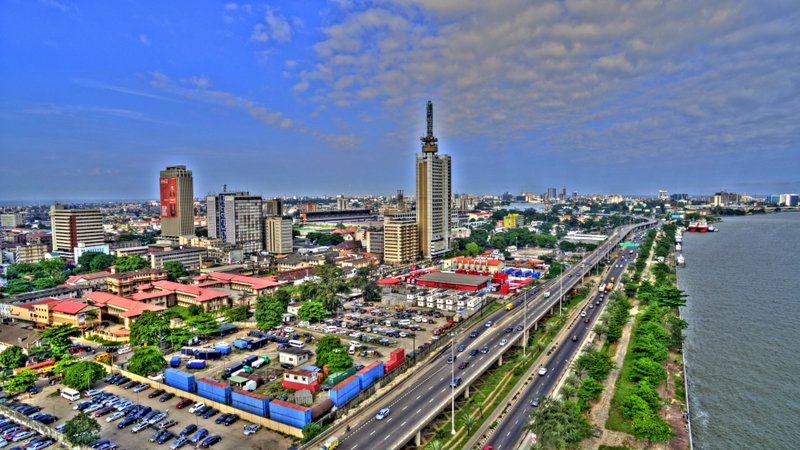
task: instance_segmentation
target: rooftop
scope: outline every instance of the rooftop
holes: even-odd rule
[[[461,274],[449,272],[432,272],[419,277],[418,280],[421,281],[445,284],[459,285],[477,287],[488,282],[491,278],[487,276]]]

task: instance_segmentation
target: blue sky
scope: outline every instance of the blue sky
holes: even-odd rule
[[[427,0],[223,2],[205,1],[145,2],[72,2],[65,0],[3,0],[0,11],[0,200],[47,200],[156,197],[158,170],[167,164],[185,164],[194,171],[196,195],[220,190],[223,185],[266,195],[391,193],[400,188],[413,193],[413,161],[424,126],[424,104],[433,99],[440,150],[453,156],[454,192],[542,192],[549,186],[584,192],[652,193],[663,188],[675,192],[704,193],[725,189],[747,193],[800,192],[800,5],[794,1],[703,1],[635,2],[608,0],[527,1]]]

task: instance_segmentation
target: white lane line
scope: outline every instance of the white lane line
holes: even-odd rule
[[[402,410],[403,411],[405,411],[408,407],[408,405],[407,405],[403,407]]]
[[[387,423],[391,421],[393,418],[391,417],[386,420]]]
[[[405,426],[405,425],[407,422],[408,421],[404,421],[400,426],[402,427]]]
[[[352,447],[350,448],[353,450],[357,449],[355,448],[358,447],[358,444],[356,444]]]
[[[387,435],[384,439],[384,441],[389,440],[387,439],[391,436]]]
[[[419,414],[420,413],[422,408],[421,408],[417,410],[416,413],[417,414]]]
[[[434,399],[434,398],[432,398],[427,402],[430,403],[435,400]]]
[[[417,396],[416,399],[417,400],[419,400],[421,398],[421,394]]]
[[[370,434],[370,436],[374,435],[375,434],[377,430],[373,430]]]

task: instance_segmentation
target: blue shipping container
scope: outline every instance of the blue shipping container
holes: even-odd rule
[[[243,365],[249,365],[251,364],[258,359],[259,359],[257,356],[253,355],[246,357],[242,362]]]
[[[185,347],[181,349],[181,354],[189,356],[192,356],[194,353],[195,349],[190,347]]]
[[[206,364],[205,360],[192,360],[188,362],[187,361],[186,368],[189,369],[201,369],[205,368]]]
[[[254,414],[261,417],[266,417],[268,414],[268,408],[263,405],[253,405],[232,401],[231,406],[238,409]]]
[[[283,423],[289,423],[284,420],[291,420],[298,424],[300,428],[311,421],[311,410],[312,409],[291,404],[280,400],[274,400],[269,403],[269,413],[270,417]],[[277,417],[285,419],[283,420],[277,419]]]
[[[248,346],[252,341],[248,339],[237,339],[233,342],[233,346],[240,349],[246,349]]]
[[[181,362],[181,360],[180,356],[174,355],[170,360],[170,367],[175,368],[179,367]]]
[[[225,344],[227,345],[218,345],[214,347],[214,349],[224,355],[230,354],[232,350],[230,345]]]
[[[224,372],[226,377],[230,377],[232,373],[243,368],[245,364],[241,363],[238,363],[231,366],[226,367],[225,372]]]

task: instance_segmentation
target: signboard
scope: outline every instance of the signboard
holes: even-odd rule
[[[619,244],[621,248],[622,247],[639,247],[639,243],[623,242]]]
[[[161,218],[176,218],[178,213],[177,194],[177,179],[173,177],[169,178],[161,178],[160,181]]]
[[[672,214],[671,217],[671,219],[684,219],[684,215],[682,214]]]

